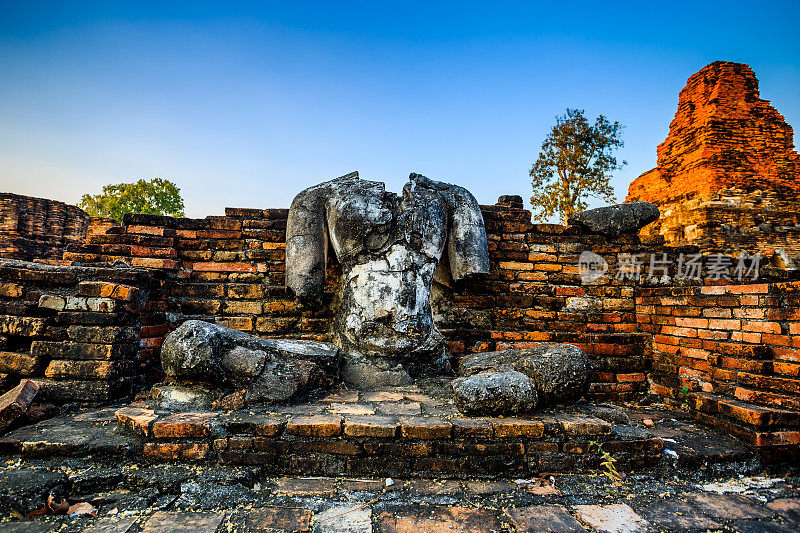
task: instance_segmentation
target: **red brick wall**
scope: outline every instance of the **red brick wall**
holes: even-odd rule
[[[434,287],[434,315],[454,354],[501,349],[531,347],[544,342],[568,342],[579,346],[592,356],[596,372],[591,389],[594,398],[633,398],[645,390],[650,354],[649,334],[637,331],[633,280],[614,280],[615,264],[620,253],[650,253],[662,249],[641,243],[637,236],[624,236],[609,243],[603,236],[580,233],[576,228],[531,224],[531,212],[509,203],[482,207],[487,229],[492,270],[488,277]],[[300,309],[284,287],[284,256],[287,209],[226,209],[226,216],[201,219],[179,219],[146,215],[127,215],[124,225],[89,235],[86,244],[71,244],[63,259],[78,262],[111,262],[119,260],[151,270],[161,287],[153,290],[143,317],[142,345],[155,367],[158,360],[158,349],[168,329],[189,318],[202,319],[258,335],[328,340],[340,273],[333,254],[329,254],[327,304],[319,309]],[[586,249],[603,255],[610,263],[609,277],[594,285],[583,286],[578,275],[578,256]]]
[[[127,268],[106,268],[46,265],[12,260],[0,259],[0,392],[4,392],[17,384],[21,378],[32,379],[40,386],[37,401],[61,404],[65,402],[99,402],[128,397],[132,384],[142,376],[142,363],[137,359],[141,326],[139,311],[147,299],[150,279],[146,271]]]
[[[25,260],[42,259],[60,259],[67,244],[84,241],[90,216],[77,207],[53,200],[24,196],[8,193],[0,193],[0,257]]]
[[[800,282],[677,288],[640,289],[636,298],[638,320],[642,331],[653,333],[653,366],[650,378],[652,391],[689,408],[694,416],[705,423],[712,424],[761,446],[800,444]]]

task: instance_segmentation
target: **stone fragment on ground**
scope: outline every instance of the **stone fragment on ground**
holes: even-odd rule
[[[36,383],[30,380],[24,379],[17,386],[4,394],[0,398],[0,434],[2,434],[8,427],[25,413],[37,394],[38,390]]]
[[[587,392],[591,373],[591,366],[587,355],[581,349],[569,344],[547,344],[532,349],[522,350],[510,350],[470,354],[459,360],[458,372],[461,377],[451,382],[456,404],[462,412],[476,414],[496,414],[522,412],[557,403],[574,403]],[[529,393],[520,383],[520,377],[516,374],[522,374],[528,378],[533,392]],[[512,401],[515,396],[519,397],[518,401]]]
[[[457,407],[462,413],[495,414],[529,412],[536,406],[538,398],[537,392],[533,387],[530,379],[525,375],[514,370],[505,371],[485,371],[466,377],[460,377],[453,380],[452,387]]]
[[[337,377],[339,354],[338,348],[330,343],[281,339],[264,339],[225,327],[196,320],[188,320],[165,337],[161,352],[162,366],[168,378],[179,382],[199,382],[205,384],[198,392],[207,394],[208,398],[178,390],[166,390],[155,397],[164,403],[163,408],[186,410],[200,403],[211,403],[209,390],[221,396],[243,390],[246,403],[268,403],[283,402],[311,389],[329,384]],[[186,405],[180,406],[180,398],[184,398]]]

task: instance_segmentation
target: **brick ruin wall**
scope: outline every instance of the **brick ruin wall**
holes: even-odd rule
[[[653,391],[676,404],[688,407],[695,418],[760,446],[797,446],[800,442],[800,282],[670,288],[642,288],[636,297],[638,321],[641,331],[653,334],[653,364],[650,376]]]
[[[501,197],[499,204],[482,206],[492,263],[490,276],[454,283],[435,283],[433,298],[435,318],[453,354],[530,347],[547,342],[566,342],[579,346],[589,354],[595,367],[589,397],[593,400],[636,400],[649,391],[691,408],[695,416],[759,444],[783,445],[800,435],[785,411],[800,411],[800,392],[797,388],[798,283],[685,287],[675,277],[647,279],[651,254],[674,265],[679,254],[697,254],[698,247],[663,247],[662,239],[627,235],[612,240],[571,227],[531,223],[531,215],[516,197]],[[206,320],[261,336],[329,340],[333,309],[341,278],[334,254],[329,254],[325,307],[301,310],[284,287],[286,209],[228,209],[225,216],[193,219],[128,214],[123,224],[92,223],[85,242],[68,244],[62,260],[42,261],[50,265],[3,261],[0,270],[3,296],[0,371],[5,390],[27,375],[42,383],[46,401],[102,401],[127,398],[132,386],[160,380],[159,351],[165,335],[187,318]],[[608,263],[608,273],[595,282],[583,284],[578,273],[579,255],[586,250],[601,255]],[[621,275],[620,267],[634,255],[640,257],[641,279]],[[731,358],[754,364],[733,372]],[[756,339],[752,328],[772,328]],[[763,418],[742,420],[748,409]],[[767,360],[758,346],[769,343]]]
[[[60,259],[67,244],[84,242],[90,217],[80,208],[57,201],[0,192],[0,257],[24,260],[43,259]]]
[[[488,236],[492,271],[488,277],[434,286],[433,303],[436,322],[448,340],[449,350],[456,356],[470,352],[532,347],[544,342],[570,342],[590,353],[596,370],[591,390],[594,399],[633,399],[647,389],[646,375],[650,358],[649,336],[637,330],[633,280],[616,280],[612,274],[597,285],[582,285],[578,271],[578,256],[586,249],[605,256],[613,273],[619,254],[648,254],[662,248],[641,242],[636,236],[625,236],[608,243],[603,236],[582,233],[575,228],[532,224],[530,212],[521,208],[521,203],[482,206]],[[67,246],[64,262],[86,263],[123,261],[154,273],[154,285],[142,315],[142,358],[156,362],[164,333],[185,319],[202,319],[261,336],[328,340],[341,275],[334,254],[329,254],[326,290],[328,304],[321,309],[301,310],[284,286],[284,256],[287,209],[226,209],[227,216],[201,219],[178,219],[148,215],[127,215],[124,225],[89,234],[86,243]]]
[[[696,244],[704,251],[746,252],[755,253],[780,248],[793,255],[800,254],[800,221],[797,214],[800,201],[800,157],[793,147],[793,131],[780,113],[759,95],[758,81],[750,67],[744,64],[718,61],[707,66],[689,78],[679,97],[678,108],[665,141],[658,146],[658,166],[642,175],[631,183],[626,201],[642,200],[657,204],[662,212],[661,220],[643,230],[644,235],[663,235],[670,245]]]
[[[3,392],[15,386],[21,378],[33,379],[39,386],[37,401],[61,404],[68,402],[100,402],[127,397],[134,382],[141,380],[143,362],[138,361],[141,325],[140,312],[146,302],[151,281],[148,272],[139,269],[98,267],[58,266],[3,259],[0,263],[0,388]]]

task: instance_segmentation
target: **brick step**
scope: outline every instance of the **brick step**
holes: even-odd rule
[[[589,442],[596,441],[629,467],[653,465],[661,455],[663,441],[652,433],[638,428],[614,429],[610,423],[588,414],[559,414],[528,418],[470,418],[459,415],[427,415],[422,414],[370,415],[360,413],[413,408],[415,403],[401,403],[403,392],[364,392],[359,403],[355,391],[341,391],[330,394],[330,410],[318,411],[313,404],[300,406],[297,413],[290,407],[256,411],[248,410],[213,413],[207,412],[164,414],[146,407],[126,407],[115,412],[121,427],[146,439],[142,453],[149,461],[215,461],[225,464],[262,465],[280,473],[290,470],[314,476],[333,468],[339,473],[417,476],[432,472],[445,477],[472,475],[528,475],[536,471],[563,472],[597,467],[597,454]],[[431,401],[422,394],[414,393],[405,398]],[[423,406],[425,410],[441,411],[442,407]]]
[[[13,374],[23,376],[27,376],[32,375],[38,371],[41,367],[43,362],[42,358],[26,353],[13,352],[7,351],[0,351],[0,373],[7,374]]]
[[[800,426],[800,411],[780,409],[752,404],[739,400],[727,398],[709,393],[698,393],[691,393],[691,401],[693,408],[707,414],[719,414],[741,423],[759,428],[790,427]]]
[[[800,411],[800,396],[794,396],[764,391],[754,390],[742,387],[735,387],[732,394],[738,399],[746,402],[784,409]]]

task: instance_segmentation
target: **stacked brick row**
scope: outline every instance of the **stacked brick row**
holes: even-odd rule
[[[67,244],[74,242],[82,242],[86,234],[89,215],[79,208],[57,201],[17,195],[9,193],[0,193],[0,257],[25,260],[42,259],[60,259]]]
[[[800,282],[787,283],[651,289],[642,289],[637,299],[637,311],[641,329],[653,334],[653,369],[650,375],[652,391],[689,408],[696,418],[761,446],[800,445]]]
[[[153,215],[126,214],[122,226],[110,226],[89,234],[85,244],[71,244],[64,255],[65,260],[80,263],[111,263],[119,261],[148,270],[153,277],[150,298],[142,314],[141,357],[157,368],[159,349],[165,335],[180,322],[190,319],[200,319],[266,337],[289,337],[322,340],[329,339],[330,314],[328,310],[300,310],[285,289],[285,232],[288,209],[238,209],[228,208],[224,217],[209,217],[202,219],[176,218]],[[333,263],[329,268],[329,302],[337,284],[338,267]]]
[[[649,368],[650,352],[649,335],[637,331],[634,290],[638,282],[633,276],[618,278],[617,262],[632,254],[650,258],[651,253],[667,251],[661,246],[641,243],[636,236],[623,236],[611,242],[604,236],[581,233],[577,228],[531,223],[531,213],[523,208],[519,199],[515,202],[482,207],[487,230],[492,268],[488,278],[456,285],[450,293],[435,300],[440,325],[449,341],[450,350],[456,354],[480,351],[533,347],[547,342],[566,342],[580,347],[590,355],[595,372],[590,388],[593,399],[632,399],[647,389],[646,374]],[[579,274],[579,257],[585,251],[595,252],[606,260],[609,268],[605,276],[591,283],[583,283]],[[642,277],[648,277],[648,264],[642,269]]]
[[[99,402],[128,396],[133,383],[141,373],[136,361],[140,331],[139,310],[147,299],[148,273],[133,269],[56,266],[10,260],[0,260],[0,381],[6,391],[22,378],[30,378],[40,386],[37,400],[55,402]]]

